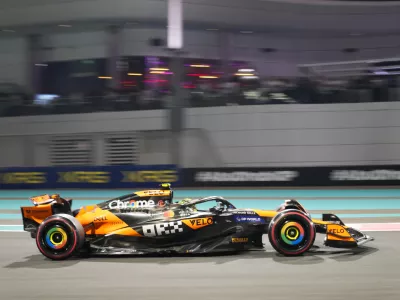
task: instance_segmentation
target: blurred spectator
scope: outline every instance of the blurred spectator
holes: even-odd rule
[[[185,87],[181,93],[182,101],[188,107],[206,107],[211,106],[289,104],[293,103],[306,104],[341,103],[398,101],[400,90],[398,77],[378,76],[371,75],[346,78],[309,77],[289,78],[259,78],[255,76],[244,77],[234,76],[222,81],[216,81],[219,79],[200,79],[189,84],[185,83]],[[76,92],[65,95],[60,95],[57,99],[43,103],[36,102],[34,96],[18,85],[10,83],[0,84],[0,116],[14,116],[48,114],[85,113],[104,111],[148,110],[169,108],[173,104],[174,90],[165,80],[159,80],[163,83],[159,85],[133,85],[119,89],[106,88],[99,90],[94,90],[88,93]]]

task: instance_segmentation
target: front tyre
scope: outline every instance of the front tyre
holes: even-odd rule
[[[38,229],[36,237],[36,243],[39,250],[45,257],[54,260],[62,260],[71,257],[74,253],[82,248],[85,240],[85,233],[81,224],[72,216],[65,214],[58,214],[49,217],[42,222]]]
[[[316,235],[315,225],[307,215],[301,211],[297,210],[285,210],[274,217],[269,226],[268,237],[273,248],[280,253],[286,256],[297,256],[301,255],[310,249],[313,245]]]

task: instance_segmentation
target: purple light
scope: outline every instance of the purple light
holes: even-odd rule
[[[374,74],[379,75],[387,75],[390,74],[386,71],[375,71]]]

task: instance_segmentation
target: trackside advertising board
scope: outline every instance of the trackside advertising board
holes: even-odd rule
[[[345,166],[335,167],[261,168],[218,168],[180,169],[173,165],[136,165],[132,166],[97,166],[18,168],[0,168],[0,189],[69,189],[105,189],[126,188],[130,189],[153,188],[160,183],[167,182],[172,184],[174,188],[183,187],[193,188],[200,187],[302,187],[325,186],[400,186],[400,165],[390,166]]]
[[[105,188],[109,189],[120,188],[153,188],[160,183],[168,182],[175,186],[180,186],[180,177],[179,170],[173,165],[134,165],[130,166],[95,166],[63,167],[23,168],[8,168],[0,169],[0,189],[26,189],[37,188],[41,189],[50,188],[75,188],[90,189]]]
[[[288,167],[280,168],[217,168],[195,169],[185,169],[183,177],[183,185],[187,187],[264,187],[272,186],[279,187],[326,186],[395,186],[400,185],[400,166],[381,166],[351,166],[329,167],[296,167],[292,168]]]

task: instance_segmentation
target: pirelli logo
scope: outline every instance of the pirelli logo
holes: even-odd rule
[[[246,243],[248,242],[248,238],[232,238],[232,243]]]

